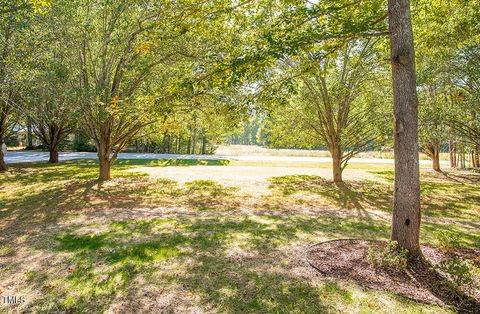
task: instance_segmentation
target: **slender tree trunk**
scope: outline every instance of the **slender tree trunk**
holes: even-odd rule
[[[4,160],[4,155],[2,150],[0,148],[0,172],[6,171],[8,168]]]
[[[342,167],[341,163],[342,153],[340,148],[339,145],[335,144],[331,146],[330,152],[332,156],[332,163],[333,177],[333,181],[336,183],[343,183],[342,174]]]
[[[438,143],[433,145],[433,149],[432,160],[433,170],[439,172],[441,171],[440,166],[439,154],[440,154],[439,144]]]
[[[479,148],[478,144],[474,144],[473,157],[474,163],[473,167],[475,168],[479,168],[480,167],[480,163]]]
[[[457,147],[456,143],[453,143],[453,164],[455,168],[458,166],[457,163]]]
[[[459,146],[458,152],[459,168],[464,169],[465,167],[465,160],[464,149],[464,145],[462,144],[460,145]]]
[[[206,147],[207,141],[207,137],[204,135],[202,138],[202,143],[201,154],[204,155],[206,154]]]
[[[395,176],[391,238],[398,243],[400,247],[407,249],[414,256],[422,256],[419,241],[421,216],[420,205],[419,161],[418,146],[418,101],[416,89],[415,56],[410,11],[410,0],[388,0],[388,11],[392,74],[394,101],[394,144],[395,166]]]
[[[168,154],[170,154],[172,150],[172,139],[170,134],[166,135],[168,136],[167,151]]]
[[[187,154],[189,155],[191,152],[191,136],[188,137],[187,148]]]
[[[32,127],[32,123],[31,118],[27,116],[27,143],[26,150],[33,150],[33,142]]]
[[[57,149],[58,148],[51,148],[49,151],[49,163],[53,163],[54,164],[59,162],[59,153]]]
[[[3,136],[0,132],[0,172],[6,171],[8,168],[4,160],[4,156],[2,147],[3,141]],[[1,133],[1,129],[0,131]]]
[[[196,152],[196,148],[197,134],[197,129],[195,125],[193,132],[192,145],[192,154],[196,155],[195,154]]]
[[[9,108],[7,105],[6,101],[2,103],[0,103],[0,172],[6,171],[8,168],[4,160],[4,156],[2,148],[2,146],[4,142],[4,135],[6,131],[6,121],[9,110]]]
[[[470,165],[470,167],[474,168],[475,167],[474,164],[475,163],[474,158],[474,153],[472,149],[469,153]]]
[[[453,144],[451,138],[448,143],[449,145],[449,154],[450,168],[454,168],[455,167],[454,158],[453,148],[452,146]]]

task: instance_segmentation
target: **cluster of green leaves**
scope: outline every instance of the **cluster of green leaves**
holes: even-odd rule
[[[407,269],[408,255],[408,251],[400,247],[396,241],[388,241],[387,243],[379,248],[378,243],[374,243],[368,247],[368,252],[367,257],[374,267],[385,268],[391,268],[403,270]]]
[[[439,270],[447,274],[451,279],[454,284],[459,288],[463,288],[472,291],[480,286],[480,268],[474,265],[470,260],[466,260],[459,257],[455,257],[442,260],[437,267]]]
[[[391,111],[388,106],[389,90],[386,84],[386,69],[378,62],[382,54],[376,41],[356,41],[346,45],[339,51],[323,57],[321,45],[316,51],[285,60],[279,64],[272,75],[273,80],[278,80],[279,75],[287,78],[293,85],[287,86],[283,94],[285,105],[273,107],[270,113],[271,124],[270,140],[273,145],[287,147],[325,147],[329,148],[333,145],[339,145],[344,152],[345,161],[359,151],[381,146],[387,142],[391,132],[389,120]]]
[[[479,86],[478,79],[480,71],[478,57],[479,29],[478,23],[480,8],[478,1],[450,1],[446,3],[442,1],[430,0],[414,1],[412,14],[414,31],[416,43],[417,66],[420,106],[419,110],[420,132],[420,138],[422,146],[426,147],[441,143],[445,143],[447,139],[452,143],[458,143],[464,145],[478,145],[479,133],[479,122],[478,117],[480,109],[478,105]]]

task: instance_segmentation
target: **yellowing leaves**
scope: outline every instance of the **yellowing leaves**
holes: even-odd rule
[[[153,50],[154,46],[152,43],[148,42],[143,42],[138,46],[136,47],[136,51],[139,53],[143,54],[147,54],[151,52]]]
[[[51,0],[29,0],[30,5],[33,7],[36,12],[40,12],[50,6],[52,2]]]

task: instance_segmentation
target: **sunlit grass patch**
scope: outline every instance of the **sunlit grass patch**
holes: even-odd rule
[[[3,256],[8,255],[14,252],[14,250],[11,246],[5,245],[0,245],[0,257]]]
[[[178,158],[171,158],[167,159],[120,159],[116,161],[114,166],[121,168],[135,166],[160,167],[175,166],[226,166],[230,164],[230,160],[224,159],[200,159]]]

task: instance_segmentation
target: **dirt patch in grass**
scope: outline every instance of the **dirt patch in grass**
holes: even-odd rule
[[[371,245],[383,245],[377,242],[351,239],[328,241],[311,246],[307,251],[307,262],[326,277],[353,280],[362,286],[366,288],[391,292],[420,302],[445,306],[450,306],[462,312],[469,313],[480,313],[480,291],[477,289],[466,294],[454,288],[449,282],[446,276],[435,268],[441,261],[449,257],[458,256],[469,259],[473,256],[480,256],[480,251],[465,250],[447,253],[431,247],[421,247],[426,260],[415,259],[410,261],[407,270],[374,267],[368,259],[368,250]],[[473,261],[478,264],[478,259]]]

